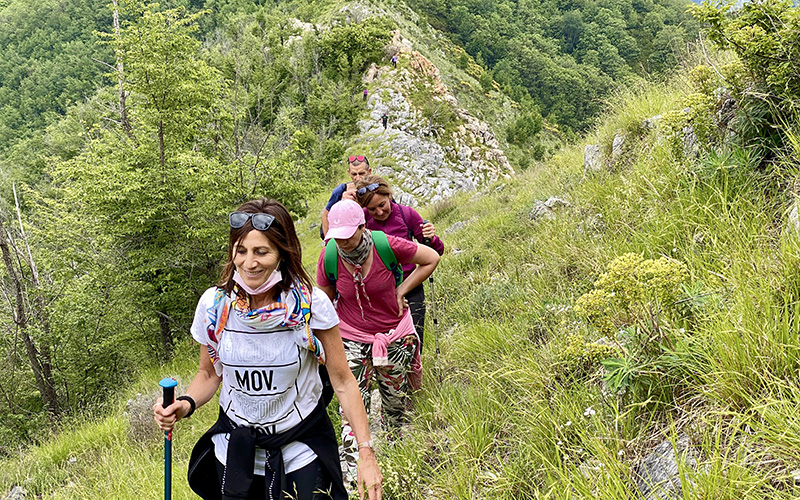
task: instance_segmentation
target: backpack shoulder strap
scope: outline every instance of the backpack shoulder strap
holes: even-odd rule
[[[336,282],[338,278],[338,254],[335,240],[332,237],[326,244],[324,258],[324,269],[326,277],[335,291],[336,289]]]
[[[404,206],[400,204],[396,204],[400,212],[401,217],[405,226],[406,226],[408,233],[408,241],[412,241],[415,239],[413,230],[409,224],[405,213]]]
[[[385,232],[372,230],[371,232],[375,248],[384,265],[395,276],[395,287],[399,286],[402,281],[403,277],[402,267],[399,264],[389,244],[388,239]]]

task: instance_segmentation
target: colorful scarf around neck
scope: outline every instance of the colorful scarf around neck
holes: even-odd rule
[[[206,310],[209,335],[208,351],[217,375],[221,374],[222,367],[219,363],[218,346],[230,314],[236,314],[240,322],[257,329],[287,328],[295,331],[295,343],[300,347],[309,350],[321,364],[325,364],[325,354],[323,346],[310,328],[311,308],[311,292],[304,284],[295,283],[289,292],[281,293],[277,304],[251,311],[249,305],[249,296],[236,284],[229,295],[221,288],[217,289],[212,306]]]

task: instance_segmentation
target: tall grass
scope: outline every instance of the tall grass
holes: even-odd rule
[[[635,488],[631,468],[660,441],[687,434],[696,453],[697,467],[680,464],[686,498],[793,498],[798,491],[791,472],[798,469],[798,328],[797,245],[780,234],[785,211],[784,176],[756,167],[759,159],[747,151],[727,151],[681,160],[651,138],[636,124],[678,102],[679,95],[663,86],[628,95],[594,138],[607,146],[617,132],[636,136],[627,165],[586,179],[581,168],[581,146],[567,150],[491,195],[469,200],[466,196],[429,215],[439,228],[465,220],[466,226],[444,240],[459,252],[447,256],[437,271],[437,302],[442,328],[441,381],[426,383],[414,424],[419,433],[408,437],[413,449],[395,446],[382,461],[389,472],[413,455],[434,465],[425,479],[404,489],[393,485],[388,498],[412,498],[432,488],[434,498],[629,498]],[[670,332],[675,343],[651,364],[663,376],[659,393],[611,394],[601,380],[602,368],[581,377],[565,379],[554,362],[566,336],[578,334],[590,340],[598,335],[571,312],[575,299],[590,288],[608,262],[626,251],[653,257],[664,255],[687,264],[691,276],[682,305],[686,312],[686,327]],[[527,221],[532,202],[559,195],[573,204],[551,220]]]

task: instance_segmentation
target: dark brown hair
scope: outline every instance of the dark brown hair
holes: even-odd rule
[[[386,180],[379,176],[375,175],[368,175],[356,182],[355,186],[357,190],[372,184],[380,184],[373,192],[368,190],[362,195],[357,195],[357,201],[362,207],[366,207],[371,201],[375,194],[384,195],[388,196],[391,201],[392,197],[392,191]]]
[[[302,249],[291,216],[282,204],[272,199],[262,198],[245,202],[236,210],[252,214],[263,213],[273,215],[275,219],[267,230],[262,232],[279,251],[280,261],[279,267],[282,274],[282,280],[279,285],[283,291],[289,291],[293,282],[299,282],[311,289],[313,283],[302,265]],[[248,220],[240,229],[230,228],[228,255],[218,285],[228,293],[232,290],[234,284],[233,275],[235,268],[233,260],[233,251],[237,244],[251,231],[256,230],[252,224],[252,220]]]

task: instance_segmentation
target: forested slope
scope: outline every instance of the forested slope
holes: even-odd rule
[[[523,105],[527,113],[539,113],[568,132],[587,130],[604,106],[603,99],[616,84],[630,84],[644,76],[655,77],[674,67],[687,39],[693,39],[699,26],[687,11],[689,3],[679,0],[543,1],[533,2],[523,1],[477,2],[458,0],[414,1],[410,4],[436,27],[463,46],[468,54],[489,70],[482,76],[481,83],[489,91],[494,79],[505,92]],[[459,63],[465,68],[469,61],[465,58]]]

